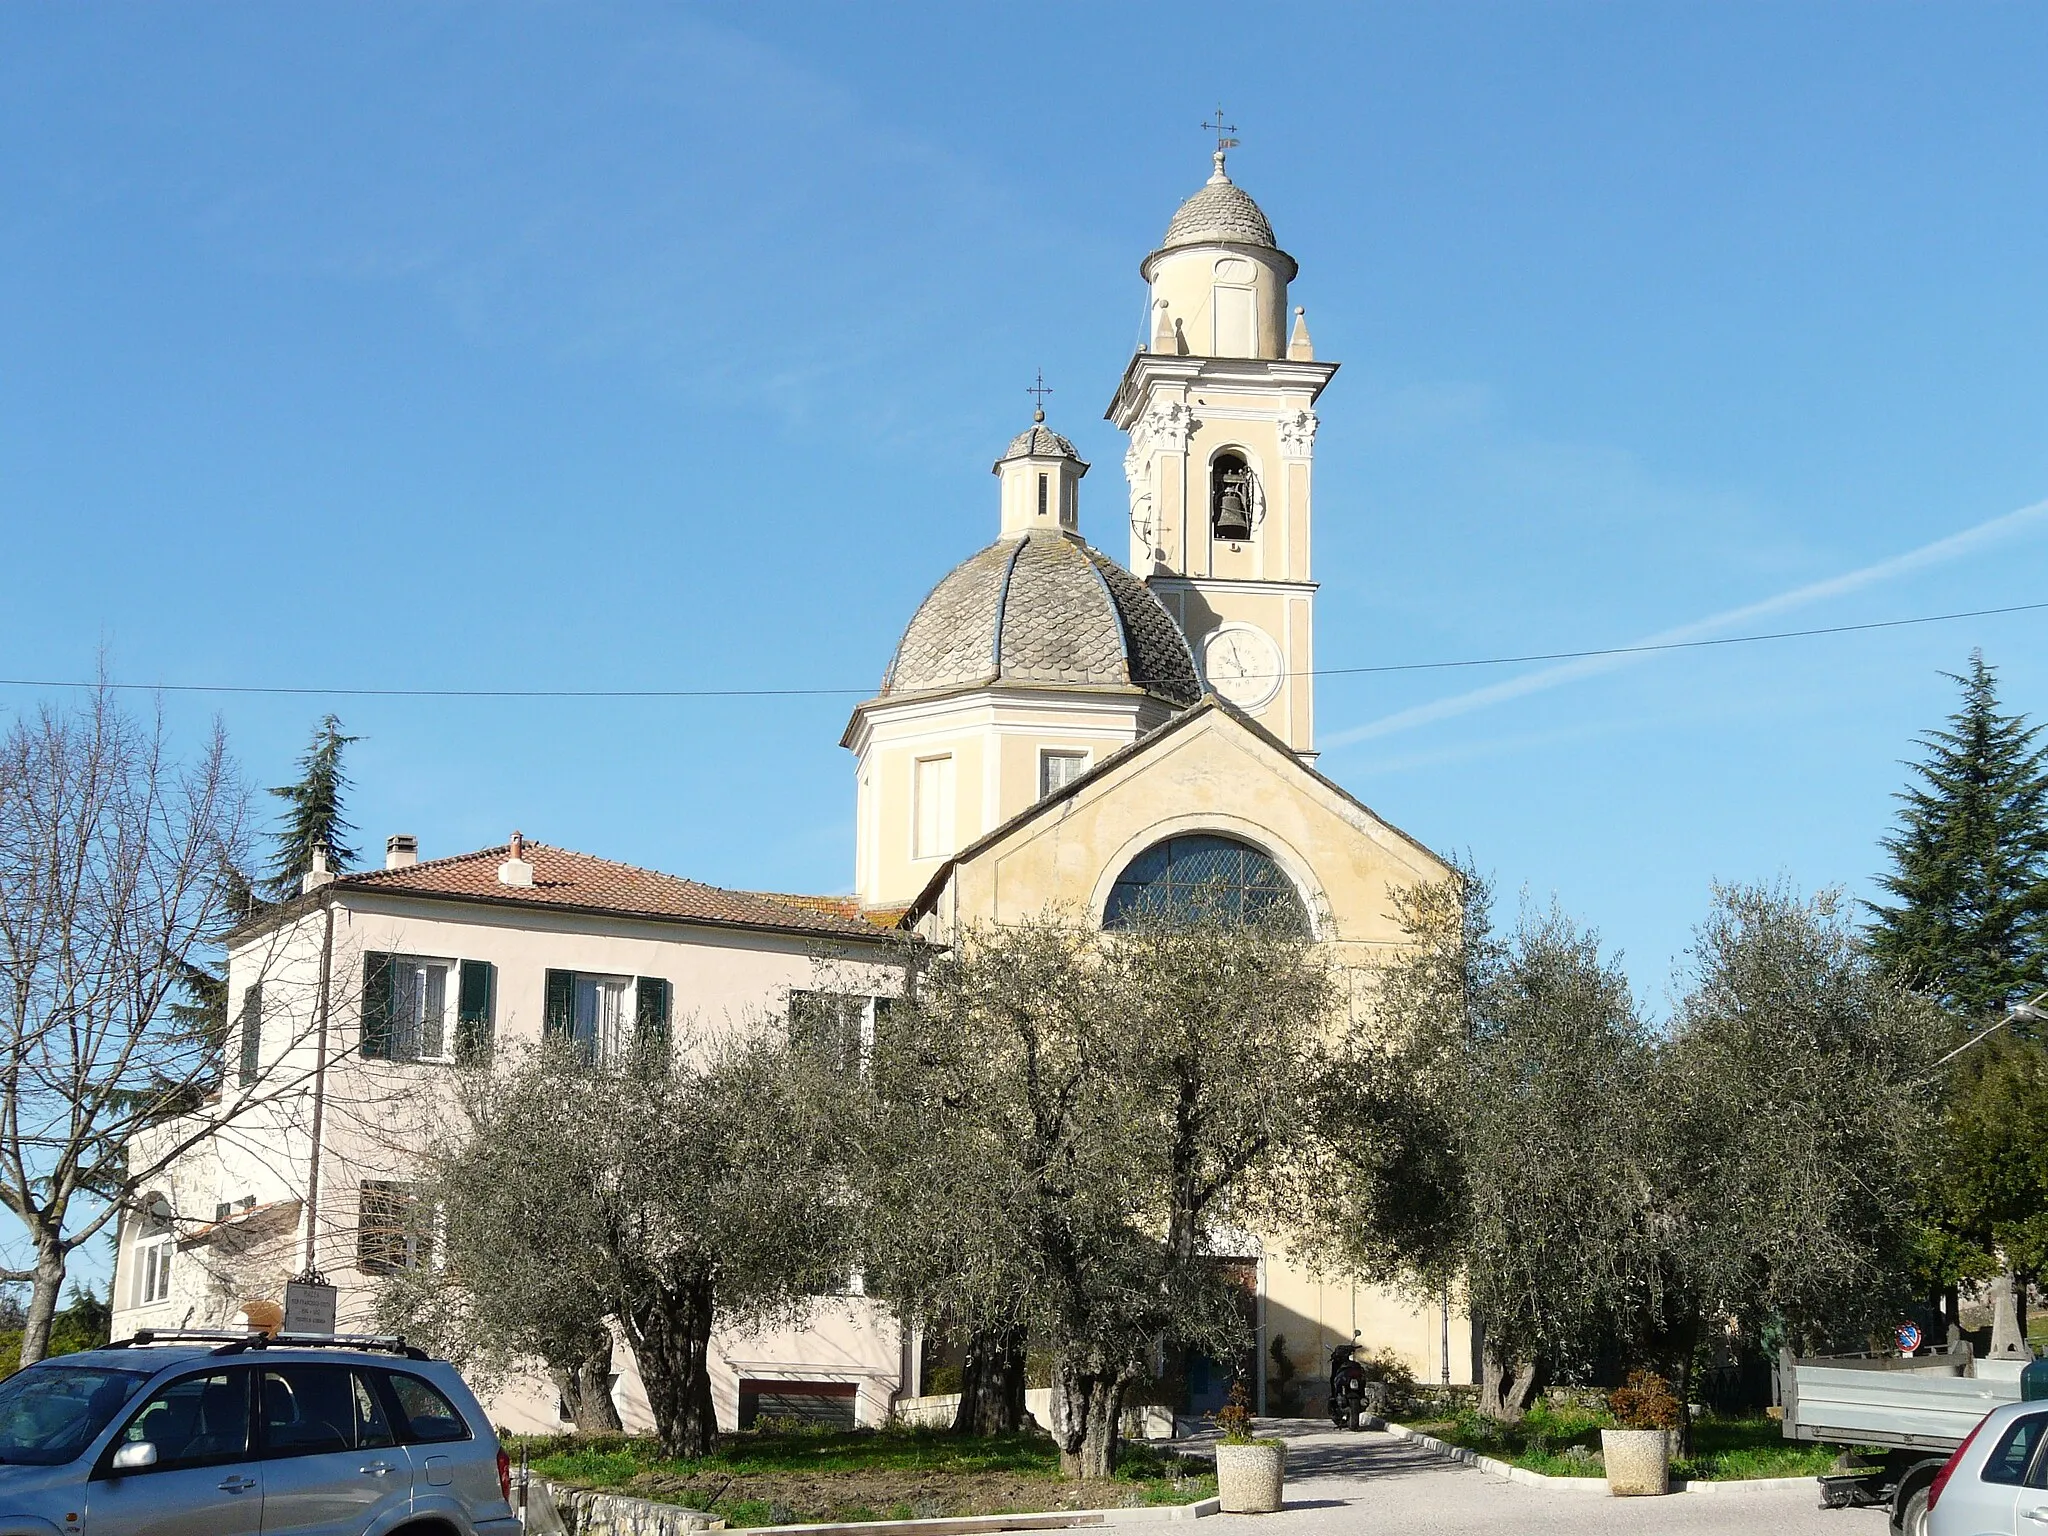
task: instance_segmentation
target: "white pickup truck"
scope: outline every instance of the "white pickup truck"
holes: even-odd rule
[[[1821,1478],[1824,1506],[1889,1505],[1894,1530],[1916,1536],[1925,1530],[1926,1489],[1941,1464],[1991,1409],[2020,1399],[2023,1359],[1974,1359],[1967,1343],[1957,1342],[1908,1356],[1860,1355],[1795,1359],[1788,1350],[1781,1355],[1779,1378],[1785,1438],[1873,1450],[1878,1456]]]

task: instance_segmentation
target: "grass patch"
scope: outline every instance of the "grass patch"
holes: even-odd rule
[[[1518,1425],[1500,1425],[1468,1409],[1452,1419],[1411,1426],[1441,1440],[1546,1476],[1603,1477],[1599,1431],[1613,1425],[1608,1414],[1584,1409],[1537,1404]],[[1782,1438],[1780,1425],[1774,1420],[1725,1418],[1708,1415],[1693,1421],[1693,1453],[1672,1463],[1675,1477],[1706,1481],[1731,1481],[1761,1478],[1816,1476],[1834,1469],[1836,1449]]]
[[[612,1492],[713,1512],[738,1527],[1190,1503],[1214,1494],[1216,1480],[1209,1462],[1126,1441],[1115,1478],[1084,1482],[1060,1476],[1057,1450],[1044,1435],[1020,1434],[979,1439],[953,1436],[941,1429],[922,1428],[844,1431],[745,1432],[723,1436],[715,1453],[699,1460],[664,1459],[650,1437],[519,1437],[507,1443],[515,1458],[523,1451],[533,1472],[559,1484]]]

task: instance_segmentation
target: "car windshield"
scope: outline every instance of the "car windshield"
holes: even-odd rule
[[[94,1367],[37,1364],[0,1383],[0,1462],[53,1465],[77,1458],[148,1378],[148,1373]]]

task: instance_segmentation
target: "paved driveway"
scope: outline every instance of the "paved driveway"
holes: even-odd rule
[[[1516,1483],[1430,1454],[1402,1439],[1380,1432],[1343,1433],[1310,1420],[1279,1426],[1289,1442],[1286,1510],[1275,1516],[1216,1516],[1192,1526],[1129,1525],[1130,1536],[1185,1529],[1200,1536],[1432,1536],[1468,1533],[1666,1532],[1718,1536],[1885,1536],[1889,1526],[1881,1510],[1820,1510],[1814,1486],[1623,1500],[1592,1492],[1557,1492]]]

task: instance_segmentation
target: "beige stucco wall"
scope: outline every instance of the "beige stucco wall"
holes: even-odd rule
[[[672,1036],[681,1048],[709,1029],[754,1027],[783,1013],[790,988],[896,991],[895,975],[874,947],[788,935],[352,892],[335,907],[329,1047],[317,1212],[308,1213],[315,1008],[324,917],[317,911],[239,944],[230,955],[231,1010],[259,979],[264,986],[264,1074],[255,1089],[225,1088],[251,1106],[243,1117],[180,1158],[152,1192],[169,1199],[184,1234],[210,1222],[218,1204],[254,1201],[254,1212],[177,1249],[168,1299],[142,1307],[133,1223],[122,1234],[113,1289],[116,1337],[143,1327],[225,1326],[248,1298],[281,1298],[283,1281],[304,1266],[309,1229],[315,1263],[337,1287],[340,1330],[370,1330],[375,1279],[356,1268],[358,1186],[363,1179],[406,1179],[427,1143],[452,1123],[448,1064],[363,1061],[353,1055],[359,1040],[363,955],[380,951],[496,965],[494,1036],[502,1044],[536,1041],[540,1033],[547,969],[665,978],[673,985]],[[750,1336],[721,1332],[713,1341],[713,1388],[722,1424],[736,1423],[741,1375],[857,1382],[867,1422],[880,1422],[900,1384],[901,1340],[893,1319],[862,1298],[820,1301],[807,1326]],[[513,1381],[486,1397],[495,1421],[515,1429],[555,1429],[555,1393],[544,1381]],[[619,1401],[630,1428],[651,1423],[631,1356],[621,1352]],[[137,1144],[140,1156],[179,1131],[175,1123]],[[231,1074],[239,1053],[239,1035],[227,1044]]]
[[[1115,877],[1133,858],[1166,836],[1206,831],[1234,837],[1265,850],[1294,881],[1337,965],[1349,973],[1345,991],[1354,1009],[1370,1006],[1364,974],[1389,958],[1405,941],[1391,899],[1395,890],[1446,879],[1452,872],[1441,860],[1301,765],[1294,755],[1213,705],[1168,728],[1098,781],[997,839],[955,869],[918,925],[934,941],[951,942],[973,925],[1013,921],[1053,911],[1098,924]],[[1319,1277],[1289,1259],[1284,1238],[1263,1240],[1261,1370],[1271,1370],[1266,1348],[1281,1335],[1304,1381],[1327,1374],[1327,1349],[1359,1332],[1368,1349],[1394,1348],[1423,1381],[1444,1379],[1443,1305]],[[1450,1315],[1449,1379],[1474,1380],[1471,1322],[1454,1307]]]
[[[864,705],[847,738],[856,755],[856,890],[864,906],[895,907],[913,900],[949,856],[1036,802],[1039,792],[1039,757],[1044,750],[1083,751],[1091,766],[1168,718],[1169,707],[1136,690],[1094,693],[1004,685],[926,699],[880,700]],[[919,759],[947,755],[953,759],[954,813],[948,836],[933,855],[919,858],[914,849],[914,766]]]

